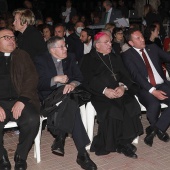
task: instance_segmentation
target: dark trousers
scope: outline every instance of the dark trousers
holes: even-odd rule
[[[159,100],[150,93],[145,90],[141,90],[139,93],[138,98],[142,105],[144,105],[147,111],[147,117],[152,127],[156,127],[163,131],[166,131],[170,124],[170,86],[167,84],[164,83],[160,85],[156,85],[156,89],[164,91],[167,95],[168,98],[164,100]],[[160,103],[164,103],[168,105],[168,109],[167,107],[160,115],[161,107]]]
[[[72,134],[73,139],[76,147],[78,151],[83,148],[90,143],[90,141],[84,126],[80,115],[80,111],[79,108],[75,116],[75,122]]]
[[[72,132],[72,136],[76,147],[78,151],[79,151],[84,148],[86,148],[84,147],[90,143],[90,142],[89,138],[83,124],[80,114],[80,109],[77,109],[77,112],[75,114],[74,126]],[[55,136],[63,136],[63,137],[65,136],[67,132],[66,132],[62,129],[58,129],[55,133],[51,131],[51,133]]]
[[[9,122],[7,121],[16,121],[16,122],[18,125],[20,131],[19,138],[19,142],[17,146],[16,153],[20,155],[22,159],[26,160],[28,155],[28,153],[32,146],[34,140],[38,132],[39,126],[40,118],[38,113],[32,104],[28,103],[24,108],[22,112],[20,117],[16,120],[13,117],[11,110],[16,101],[0,101],[0,106],[4,109],[6,114],[6,118],[4,122],[0,122],[0,159],[4,153],[5,155],[5,149],[3,145],[3,132],[5,124]]]

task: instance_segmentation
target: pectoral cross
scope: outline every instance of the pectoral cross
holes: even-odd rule
[[[117,81],[116,75],[117,74],[113,73],[110,75],[113,76],[116,81]]]

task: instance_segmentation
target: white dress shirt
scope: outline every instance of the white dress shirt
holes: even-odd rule
[[[84,54],[85,54],[89,53],[92,47],[92,39],[89,44],[84,43]]]
[[[161,77],[157,71],[150,58],[146,50],[144,48],[144,51],[148,60],[150,65],[153,72],[156,83],[156,84],[160,84],[164,83],[164,81]],[[142,52],[140,51],[141,50],[133,47],[139,54],[141,57],[144,62],[144,60],[142,56]],[[154,92],[152,91],[156,89],[155,87],[152,87],[149,91],[150,93]],[[147,78],[150,83],[149,77],[147,77]]]

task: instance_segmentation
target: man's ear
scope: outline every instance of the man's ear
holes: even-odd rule
[[[99,49],[100,48],[100,44],[98,43],[96,43],[96,49]]]
[[[134,44],[131,40],[127,42],[129,43],[129,46],[130,44],[133,48]]]
[[[53,54],[55,49],[53,48],[52,47],[49,51],[50,54]]]

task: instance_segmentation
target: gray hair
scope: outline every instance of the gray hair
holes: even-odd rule
[[[51,37],[47,42],[47,47],[49,52],[50,50],[50,49],[55,47],[57,42],[61,40],[63,40],[65,39],[58,36],[55,36]]]

